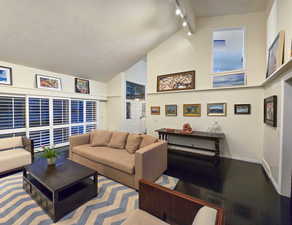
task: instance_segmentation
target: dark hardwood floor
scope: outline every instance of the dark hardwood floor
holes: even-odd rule
[[[290,204],[290,199],[278,195],[269,179],[261,166],[262,165],[235,160],[222,158],[218,165],[203,160],[199,160],[192,157],[174,153],[169,154],[169,165],[167,175],[178,177],[180,180],[175,190],[215,204],[224,208],[226,217],[226,225],[291,225],[292,218]]]

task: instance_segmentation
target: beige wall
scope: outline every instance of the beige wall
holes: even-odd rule
[[[192,37],[188,38],[184,31],[180,31],[171,37],[156,48],[149,52],[147,60],[148,64],[148,81],[147,85],[148,91],[147,116],[147,130],[154,135],[154,130],[158,128],[168,127],[181,128],[184,122],[190,122],[194,130],[206,130],[211,125],[213,121],[218,121],[223,131],[226,135],[226,140],[224,147],[223,155],[234,158],[252,161],[260,161],[262,154],[262,131],[263,133],[262,103],[263,93],[261,87],[253,87],[261,84],[265,75],[265,56],[266,28],[265,13],[252,13],[252,14],[202,18],[197,18],[197,28],[196,32]],[[251,88],[217,90],[211,89],[212,85],[211,62],[212,64],[212,33],[215,29],[224,28],[233,28],[242,26],[245,30],[246,62],[247,86]],[[156,93],[156,79],[157,75],[177,72],[188,70],[196,70],[196,91],[188,91],[177,93]],[[228,114],[227,117],[206,117],[206,103],[224,102],[227,103]],[[196,118],[191,118],[183,117],[182,112],[182,108],[184,103],[202,104],[202,117]],[[243,104],[248,103],[252,105],[252,115],[234,115],[234,104]],[[164,104],[178,104],[178,117],[166,117],[164,113]],[[156,105],[161,106],[162,111],[160,116],[151,116],[149,111],[150,107]]]

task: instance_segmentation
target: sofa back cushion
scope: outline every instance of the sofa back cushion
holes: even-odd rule
[[[116,131],[112,132],[112,135],[109,143],[108,146],[113,148],[124,149],[126,144],[127,138],[129,134],[128,132],[123,132]]]
[[[11,137],[9,138],[1,138],[0,141],[0,151],[3,150],[8,150],[16,148],[21,148],[23,147],[22,138],[23,137]]]
[[[90,143],[92,147],[97,146],[107,146],[111,139],[112,133],[111,131],[101,130],[94,130],[96,131],[92,131],[90,135]]]
[[[149,145],[154,143],[158,141],[158,139],[156,137],[148,135],[142,135],[143,138],[141,144],[140,143],[140,148],[142,148]]]
[[[125,147],[127,151],[131,154],[133,154],[138,150],[142,140],[142,136],[138,134],[129,134],[127,139],[126,146],[127,147]]]
[[[218,211],[213,208],[211,208],[206,206],[205,206],[201,208],[196,215],[192,225],[214,225],[216,224],[217,212]]]

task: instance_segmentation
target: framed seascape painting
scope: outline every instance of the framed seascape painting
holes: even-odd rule
[[[59,78],[48,76],[47,76],[36,74],[36,82],[37,88],[43,89],[56,90],[60,91],[62,89],[61,84],[61,79]]]
[[[195,71],[186,71],[188,72],[183,72],[165,75],[159,75],[157,78],[157,92],[170,91],[180,90],[195,89]]]
[[[160,115],[160,106],[152,106],[151,109],[151,115]]]
[[[177,116],[177,105],[165,105],[165,115],[168,116]]]
[[[275,127],[277,127],[277,96],[273,96],[266,98],[264,101],[264,122],[269,125]]]
[[[89,80],[87,80],[79,78],[75,78],[75,92],[78,93],[86,94],[90,94],[90,87]]]
[[[266,78],[267,78],[272,74],[283,64],[284,60],[284,48],[285,36],[285,32],[283,31],[281,31],[277,36],[276,38],[269,49],[268,57],[268,61]]]
[[[0,66],[0,84],[5,85],[12,85],[12,68],[8,67]]]
[[[212,104],[207,104],[207,115],[210,116],[226,116],[227,114],[227,104],[225,103],[210,103]]]
[[[236,74],[232,74],[219,76],[213,76],[213,88],[225,87],[242,86],[246,84],[246,78],[245,73],[240,73]]]
[[[188,117],[200,117],[201,115],[201,105],[199,104],[184,104],[183,107],[183,116]]]
[[[234,113],[239,115],[250,114],[251,114],[251,105],[249,104],[235,104],[234,107]]]

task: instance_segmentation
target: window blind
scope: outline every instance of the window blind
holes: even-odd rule
[[[36,127],[49,126],[49,99],[45,98],[29,98],[29,126],[32,127]]]
[[[61,99],[53,99],[53,124],[56,125],[60,125],[69,124],[69,100]]]
[[[90,133],[89,132],[96,129],[96,124],[89,124],[91,125],[86,125],[86,133]]]
[[[66,127],[62,128],[55,128],[53,131],[53,135],[54,137],[53,136],[54,140],[53,138],[54,145],[61,144],[69,142],[69,127]]]
[[[86,101],[86,122],[95,122],[96,120],[96,102],[94,101]]]
[[[1,134],[0,136],[0,140],[2,138],[17,137],[21,137],[26,136],[26,133],[24,132],[16,132],[18,133],[13,133]]]
[[[82,134],[84,133],[84,126],[82,125],[78,126],[75,126],[71,127],[71,136]]]
[[[72,100],[71,103],[71,123],[83,123],[84,121],[84,101],[80,100]]]
[[[39,148],[43,146],[49,146],[50,144],[50,133],[49,129],[45,129],[47,130],[30,131],[29,134],[30,140],[31,138],[34,142],[34,148]]]

